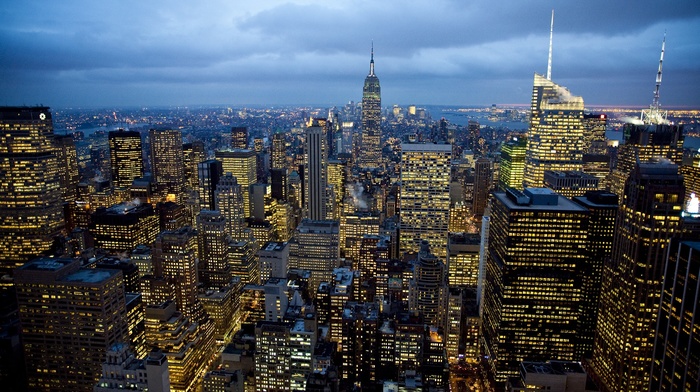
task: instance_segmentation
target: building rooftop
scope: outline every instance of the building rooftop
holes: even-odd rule
[[[44,257],[32,260],[18,268],[22,270],[47,271],[57,271],[66,266],[72,263],[77,262],[77,260],[65,258],[55,258]]]
[[[105,281],[109,279],[120,272],[120,270],[100,269],[81,269],[63,278],[64,281],[72,282],[93,283],[100,283]]]
[[[492,196],[512,210],[531,210],[554,211],[586,211],[583,207],[547,188],[526,188],[523,192],[509,187],[506,192],[494,192]]]

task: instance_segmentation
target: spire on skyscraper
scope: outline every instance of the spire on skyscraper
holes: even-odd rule
[[[648,110],[643,110],[641,114],[641,120],[646,124],[662,124],[667,122],[667,111],[661,111],[659,99],[660,97],[660,87],[662,79],[662,67],[665,49],[665,43],[666,33],[665,31],[662,45],[660,59],[656,79],[656,83],[653,100]]]
[[[372,40],[371,49],[371,54],[370,69],[369,76],[375,76],[374,71],[374,67],[373,50],[373,42]]]
[[[552,57],[552,52],[553,44],[552,46],[553,38],[553,30],[554,14],[554,10],[553,8],[552,12],[550,28],[549,50],[548,61],[547,74],[546,79],[551,80]]]

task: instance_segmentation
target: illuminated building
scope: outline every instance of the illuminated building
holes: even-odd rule
[[[271,169],[287,169],[286,142],[285,134],[280,132],[272,134],[271,153]]]
[[[397,377],[409,371],[419,369],[422,363],[422,345],[424,338],[426,327],[421,316],[413,314],[402,313],[397,316],[394,340],[394,362],[398,372]]]
[[[226,234],[234,240],[240,241],[249,239],[250,235],[246,232],[245,225],[245,206],[247,203],[244,198],[242,189],[237,180],[231,173],[225,173],[227,174],[220,178],[216,188],[215,194],[216,210],[220,211],[226,219]]]
[[[256,170],[257,166],[255,152],[251,150],[234,150],[230,151],[215,151],[215,158],[222,162],[223,173],[227,174],[231,173],[236,179],[241,188],[245,217],[249,217],[252,214],[250,210],[250,196],[249,187],[257,182]]]
[[[445,310],[447,306],[447,297],[446,268],[443,261],[430,252],[430,244],[426,241],[421,242],[421,249],[414,263],[414,275],[409,285],[409,310],[413,312],[420,312],[424,317],[426,323],[437,327],[444,327],[445,323]]]
[[[184,226],[189,225],[188,213],[186,206],[170,201],[162,202],[157,203],[156,208],[160,222],[160,230],[177,230]]]
[[[546,188],[527,188],[522,192],[511,188],[504,192],[495,192],[490,218],[488,246],[483,293],[483,340],[484,354],[488,356],[487,369],[499,383],[505,382],[508,377],[517,375],[519,363],[523,358],[530,360],[574,360],[582,290],[579,273],[589,268],[586,254],[588,213],[586,209]]]
[[[260,279],[262,283],[266,282],[271,278],[286,278],[288,269],[290,247],[289,247],[287,242],[268,242],[258,251],[260,275]]]
[[[197,217],[197,234],[199,263],[197,268],[199,273],[201,283],[208,288],[221,288],[228,285],[233,275],[229,261],[229,240],[226,234],[226,218],[218,211],[202,210]]]
[[[607,119],[607,115],[603,114],[597,114],[585,113],[583,117],[582,125],[584,129],[583,148],[584,154],[603,155],[607,155],[607,144],[605,135]]]
[[[137,265],[138,269],[139,278],[142,278],[146,275],[153,275],[152,260],[152,256],[151,247],[144,245],[138,245],[133,251],[132,249],[130,256],[132,261]]]
[[[289,343],[291,325],[287,323],[264,321],[259,321],[256,326],[255,331],[256,350],[255,359],[255,371],[256,391],[290,391],[291,375],[290,365],[291,359]]]
[[[274,169],[274,168],[270,170],[270,177],[271,189],[272,197],[279,201],[288,201],[289,190],[288,177],[287,169]]]
[[[345,306],[348,301],[354,301],[357,290],[357,282],[355,279],[355,272],[348,268],[342,267],[333,270],[330,278],[331,285],[329,295],[329,323],[330,330],[328,334],[330,340],[338,343],[338,348],[340,352],[343,348],[343,318]]]
[[[247,127],[232,127],[231,132],[231,148],[236,149],[248,149],[248,131]]]
[[[447,357],[449,361],[453,361],[457,360],[459,353],[459,348],[462,332],[461,326],[462,322],[463,298],[461,289],[451,287],[449,288],[446,312],[446,337],[445,348]]]
[[[129,348],[127,344],[117,343],[107,350],[106,361],[102,363],[102,375],[94,387],[93,392],[118,392],[126,390],[157,392],[170,392],[169,376],[166,357],[161,352],[153,351],[145,359],[139,359]]]
[[[176,310],[175,302],[168,301],[158,305],[154,305],[146,307],[146,340],[149,346],[162,352],[167,359],[170,386],[170,390],[174,392],[186,392],[196,390],[201,387],[203,377],[212,361],[215,351],[213,335],[214,328],[212,322],[198,323],[192,321]]]
[[[62,196],[66,232],[70,233],[76,226],[77,193],[77,188],[80,177],[78,167],[76,145],[71,135],[57,135],[53,137],[56,148],[56,154],[59,166],[59,179]]]
[[[618,196],[606,191],[587,192],[584,196],[571,198],[574,202],[587,209],[589,214],[588,223],[587,244],[586,249],[589,260],[589,269],[581,270],[582,294],[580,305],[580,318],[577,330],[579,335],[576,348],[577,350],[576,359],[591,357],[593,350],[593,342],[597,320],[603,269],[603,263],[611,256],[614,234],[619,202]]]
[[[359,272],[360,291],[359,296],[359,300],[365,302],[373,302],[375,297],[377,264],[380,259],[389,259],[389,238],[385,236],[373,235],[370,234],[362,236],[359,246],[358,260],[355,264],[354,269]]]
[[[658,124],[647,124],[643,125],[625,124],[623,128],[624,143],[618,147],[617,158],[617,163],[611,174],[611,191],[621,196],[624,192],[624,187],[628,177],[638,161],[644,163],[652,160],[667,159],[680,166],[683,158],[683,144],[684,138],[682,125]]]
[[[520,137],[504,143],[501,147],[501,161],[499,173],[499,189],[504,190],[508,188],[523,189],[523,185],[525,161],[527,142],[526,137]]]
[[[243,392],[245,389],[245,374],[240,370],[233,371],[223,370],[211,370],[205,374],[203,382],[203,392]]]
[[[151,150],[151,169],[154,181],[160,197],[165,200],[181,203],[183,195],[185,182],[184,167],[184,160],[182,148],[182,133],[178,130],[160,130],[150,129],[149,135]]]
[[[445,337],[442,329],[434,326],[429,326],[426,330],[422,343],[423,345],[420,372],[424,385],[433,387],[438,390],[445,390],[449,389],[448,381],[449,371],[445,349]]]
[[[586,192],[598,190],[600,179],[592,175],[579,171],[568,171],[564,172],[558,171],[550,171],[548,170],[544,172],[544,186],[567,198],[572,198],[578,196],[583,196]]]
[[[470,215],[471,209],[465,201],[458,201],[451,204],[449,215],[448,233],[460,233],[472,231],[471,224],[472,220]]]
[[[305,130],[304,151],[304,167],[303,188],[305,217],[312,220],[321,220],[326,219],[327,209],[327,175],[328,155],[324,124],[325,122],[315,118]]]
[[[611,258],[604,263],[598,316],[591,365],[595,373],[601,389],[614,391],[629,390],[647,390],[650,380],[649,374],[652,364],[654,334],[662,291],[664,265],[671,241],[674,237],[678,236],[685,189],[682,176],[678,174],[678,167],[671,163],[638,163],[628,178],[618,214]]]
[[[341,251],[345,258],[356,264],[359,260],[360,244],[365,235],[379,235],[380,218],[378,213],[374,212],[356,210],[354,213],[345,215],[345,221],[341,229],[341,239],[345,239],[342,243]]]
[[[520,365],[519,376],[510,380],[506,388],[507,392],[544,391],[571,392],[577,391],[588,392],[597,391],[597,390],[579,362],[554,361],[540,362],[523,361]]]
[[[447,256],[448,274],[448,286],[453,287],[476,288],[479,272],[479,256],[481,239],[479,234],[453,233],[449,235]]]
[[[112,185],[117,188],[129,188],[132,184],[133,180],[144,176],[141,134],[136,131],[126,131],[121,129],[117,131],[110,131],[108,135],[110,153],[111,173]]]
[[[480,125],[478,121],[473,120],[469,120],[467,127],[468,134],[467,145],[467,149],[476,152],[479,146],[480,132]]]
[[[339,258],[339,225],[337,221],[324,220],[318,221],[303,219],[295,231],[294,237],[289,242],[290,246],[289,269],[299,269],[311,271],[311,278],[310,287],[315,288],[322,281],[330,282],[332,270],[338,266]]]
[[[200,209],[205,210],[212,210],[216,209],[216,201],[215,192],[219,181],[223,174],[223,170],[221,161],[215,160],[206,160],[197,164],[199,198],[200,202]]]
[[[59,167],[53,142],[53,127],[51,114],[48,107],[0,107],[0,268],[6,273],[48,250],[52,244],[54,236],[59,235],[64,227],[64,218],[61,197]]]
[[[191,320],[197,322],[202,321],[203,315],[201,305],[197,300],[197,260],[196,256],[197,240],[196,231],[189,226],[185,226],[175,231],[163,231],[157,236],[152,253],[152,261],[155,276],[164,278],[174,290],[174,297],[178,310]]]
[[[206,160],[207,156],[204,144],[202,141],[195,141],[195,142],[183,144],[182,148],[183,152],[183,156],[184,172],[186,180],[186,187],[189,189],[197,189],[199,184],[198,169],[198,164]]]
[[[524,178],[524,185],[530,187],[542,187],[544,180],[544,174],[545,170],[568,171],[581,171],[583,163],[583,115],[584,103],[582,97],[572,95],[567,88],[558,85],[541,75],[535,73],[531,106],[530,127],[528,133]]]
[[[329,187],[332,187],[332,194],[334,198],[333,202],[335,208],[333,210],[333,219],[340,219],[343,202],[346,196],[347,168],[346,162],[336,159],[328,160],[328,183]]]
[[[229,243],[229,262],[231,266],[231,271],[234,276],[239,277],[243,284],[260,284],[260,273],[257,252],[259,248],[258,242],[254,240],[248,241],[233,241]]]
[[[358,385],[368,388],[374,384],[379,377],[386,377],[377,373],[378,341],[379,316],[380,312],[377,304],[367,303],[347,302],[342,311],[342,342],[341,346],[342,358],[342,383],[347,386]]]
[[[115,253],[130,251],[141,244],[149,245],[153,243],[159,231],[159,219],[151,205],[127,202],[114,205],[108,208],[99,208],[91,216],[90,232],[94,237],[96,246]]]
[[[294,322],[290,329],[289,338],[290,364],[290,387],[292,391],[302,390],[306,390],[307,378],[314,371],[313,356],[317,340],[317,325],[314,312],[306,312],[302,318],[297,318]]]
[[[379,80],[374,72],[373,47],[372,49],[369,73],[364,82],[362,104],[361,124],[362,130],[362,147],[358,162],[359,166],[363,168],[375,168],[380,166],[382,157],[381,150],[381,92]]]
[[[658,321],[655,332],[654,353],[651,374],[651,391],[663,391],[698,390],[700,386],[700,362],[697,357],[700,350],[700,334],[697,333],[700,323],[697,318],[700,313],[700,280],[700,242],[682,242],[676,247],[672,246],[665,267],[664,281]]]
[[[17,291],[18,311],[28,379],[29,390],[78,391],[91,391],[100,376],[101,366],[108,349],[118,342],[127,342],[126,310],[122,274],[119,270],[80,269],[80,261],[71,259],[41,258],[26,263],[14,272],[15,286]]]
[[[477,216],[482,216],[487,205],[490,192],[493,187],[493,162],[488,158],[478,158],[475,162],[474,196],[473,197],[473,214]]]
[[[241,295],[240,291],[236,290],[239,286],[230,281],[226,284],[215,288],[208,288],[202,293],[198,294],[198,300],[202,305],[209,318],[213,323],[214,327],[214,336],[216,344],[220,346],[231,340],[235,331],[236,325],[236,319],[235,315],[237,308],[234,297]]]
[[[450,181],[451,149],[450,144],[402,144],[401,167],[400,220],[400,233],[399,248],[401,253],[412,251],[418,252],[420,240],[427,240],[430,244],[433,253],[439,257],[445,257],[447,244],[450,199],[449,194]]]

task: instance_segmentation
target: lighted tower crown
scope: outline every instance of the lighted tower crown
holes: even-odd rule
[[[363,90],[361,123],[362,127],[362,151],[359,161],[360,166],[364,168],[375,168],[380,165],[381,157],[381,93],[379,81],[374,71],[373,46],[372,44],[370,66],[370,70],[368,75],[365,79]]]
[[[660,108],[660,104],[659,100],[660,96],[660,87],[662,79],[662,69],[665,47],[665,33],[663,38],[659,65],[656,78],[656,84],[652,103],[649,108],[642,111],[641,116],[643,123],[648,125],[655,124],[663,124],[667,123],[667,111],[662,111]]]

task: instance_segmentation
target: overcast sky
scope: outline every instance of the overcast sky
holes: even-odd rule
[[[586,105],[647,105],[651,103],[663,34],[667,32],[661,102],[665,106],[700,106],[700,0],[587,1],[485,0],[300,0],[117,0],[61,1],[3,0],[0,4],[0,105],[42,104],[54,107],[226,104],[306,104],[335,105],[361,99],[363,81],[369,70],[370,44],[374,40],[376,71],[381,83],[383,106],[415,104],[485,105],[529,102],[534,72],[546,74],[551,10],[555,8],[552,80],[583,96]]]

